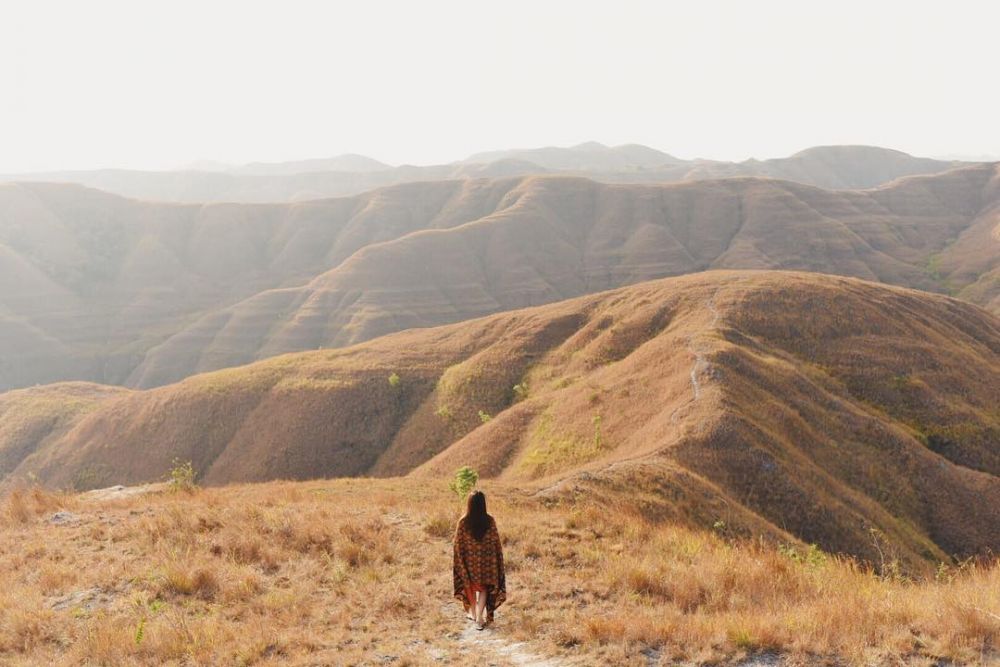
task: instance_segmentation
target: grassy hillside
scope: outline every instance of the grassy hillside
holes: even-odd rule
[[[4,393],[0,394],[0,481],[15,470],[25,458],[63,437],[68,429],[84,416],[96,410],[102,405],[128,393],[126,389],[86,383],[60,383]]]
[[[266,289],[301,285],[342,262],[359,249],[418,230],[459,225],[493,212],[512,183],[473,183],[445,182],[407,186],[347,199],[284,205],[179,205],[133,201],[67,184],[0,184],[0,372],[0,390],[66,379],[123,384],[152,347],[205,315]]]
[[[650,186],[601,184],[586,179],[544,177],[411,183],[348,198],[289,204],[182,205],[133,201],[67,184],[5,184],[0,191],[0,390],[66,379],[144,387],[164,385],[194,373],[228,367],[287,352],[346,345],[414,326],[432,326],[708,268],[780,268],[841,274],[957,295],[992,308],[1000,297],[996,227],[1000,187],[994,166],[981,166],[925,177],[914,177],[871,191],[829,191],[774,180],[744,179]]]
[[[979,167],[928,177],[914,177],[874,191],[834,192],[769,180],[743,179],[664,186],[609,186],[587,180],[547,177],[514,182],[495,212],[462,225],[416,232],[365,247],[333,269],[296,288],[264,291],[234,306],[208,314],[151,350],[129,379],[132,386],[150,387],[181,379],[190,374],[294,351],[348,345],[405,328],[433,326],[506,310],[545,303],[656,278],[708,269],[791,269],[853,276],[934,291],[953,292],[989,305],[1000,295],[990,277],[1000,263],[1000,241],[993,235],[1000,198],[1000,180],[994,167]]]
[[[0,569],[5,576],[0,598],[0,660],[3,664],[184,665],[390,664],[418,666],[457,663],[505,665],[648,665],[743,664],[747,656],[768,664],[855,665],[993,664],[1000,641],[1000,571],[971,563],[940,568],[935,576],[913,581],[893,574],[881,575],[790,540],[771,543],[732,536],[726,526],[696,531],[650,519],[633,505],[585,497],[553,504],[507,484],[487,481],[485,488],[503,540],[509,597],[491,628],[477,634],[451,596],[451,537],[460,507],[441,479],[417,482],[404,479],[263,484],[106,499],[22,490],[0,503]]]
[[[830,275],[770,272],[710,272],[669,279],[446,327],[402,332],[350,348],[281,356],[252,365],[196,376],[175,385],[125,395],[78,419],[66,433],[23,459],[10,479],[35,477],[53,486],[83,488],[160,479],[175,458],[191,460],[205,484],[290,478],[407,474],[437,478],[469,463],[490,478],[537,485],[554,499],[580,492],[612,498],[642,493],[652,512],[686,525],[703,528],[722,521],[734,535],[788,535],[875,562],[896,560],[917,571],[936,561],[1000,550],[1000,462],[996,452],[1000,423],[995,399],[1000,375],[1000,323],[983,310],[950,298]]]

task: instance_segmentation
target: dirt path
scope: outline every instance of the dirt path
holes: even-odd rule
[[[508,663],[520,667],[560,667],[565,664],[558,659],[540,657],[525,650],[526,645],[522,642],[513,642],[504,638],[495,628],[488,628],[479,632],[469,621],[467,625],[458,635],[458,642],[464,646],[474,650],[477,655],[491,654]],[[478,660],[476,664],[484,664]]]
[[[700,379],[710,367],[710,363],[705,359],[705,350],[697,344],[696,337],[705,335],[714,331],[720,317],[720,313],[716,305],[716,298],[721,288],[717,288],[706,303],[712,318],[708,326],[696,334],[691,334],[687,339],[688,350],[695,356],[690,372],[690,381],[692,389],[692,398],[675,409],[671,415],[671,422],[676,424],[679,420],[681,413],[695,402],[700,399],[702,391],[702,383]]]
[[[122,499],[166,490],[169,488],[169,484],[165,482],[153,483],[134,486],[126,486],[118,485],[101,489],[97,489],[82,493],[81,498],[91,501],[98,501]]]
[[[704,351],[698,346],[693,344],[693,335],[688,342],[689,347],[696,357],[690,372],[690,377],[693,394],[693,400],[696,401],[700,398],[701,392],[701,384],[699,378],[710,365],[704,356]],[[717,289],[707,303],[709,309],[712,314],[712,319],[707,328],[701,334],[703,335],[712,332],[715,328],[718,322],[720,315],[715,303],[719,290]]]

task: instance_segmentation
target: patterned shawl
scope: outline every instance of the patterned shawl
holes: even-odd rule
[[[466,594],[466,588],[473,584],[480,584],[487,589],[487,603],[488,621],[493,622],[494,610],[506,600],[506,585],[502,549],[495,521],[490,516],[488,529],[481,541],[477,541],[467,526],[464,518],[460,520],[455,533],[453,567],[454,596],[462,602],[464,608],[468,613],[470,606]]]

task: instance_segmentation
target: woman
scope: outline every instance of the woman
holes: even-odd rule
[[[454,540],[453,576],[455,597],[461,601],[468,617],[475,622],[478,631],[494,621],[494,612],[506,599],[505,575],[501,543],[495,521],[487,512],[485,495],[480,491],[474,491],[468,496],[466,513],[458,523]]]

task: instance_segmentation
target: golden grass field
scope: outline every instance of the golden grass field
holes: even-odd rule
[[[544,499],[527,489],[487,481],[484,486],[504,540],[509,602],[498,610],[496,626],[480,634],[471,630],[451,592],[451,536],[461,505],[442,479],[345,480],[282,482],[177,491],[163,490],[122,499],[97,499],[22,488],[8,495],[0,508],[0,665],[414,665],[471,664],[574,665],[731,664],[777,653],[783,664],[915,665],[996,663],[1000,658],[1000,567],[985,564],[944,567],[917,582],[902,575],[879,576],[851,561],[794,546],[730,537],[724,526],[700,532],[665,523],[650,524],[628,505]]]

